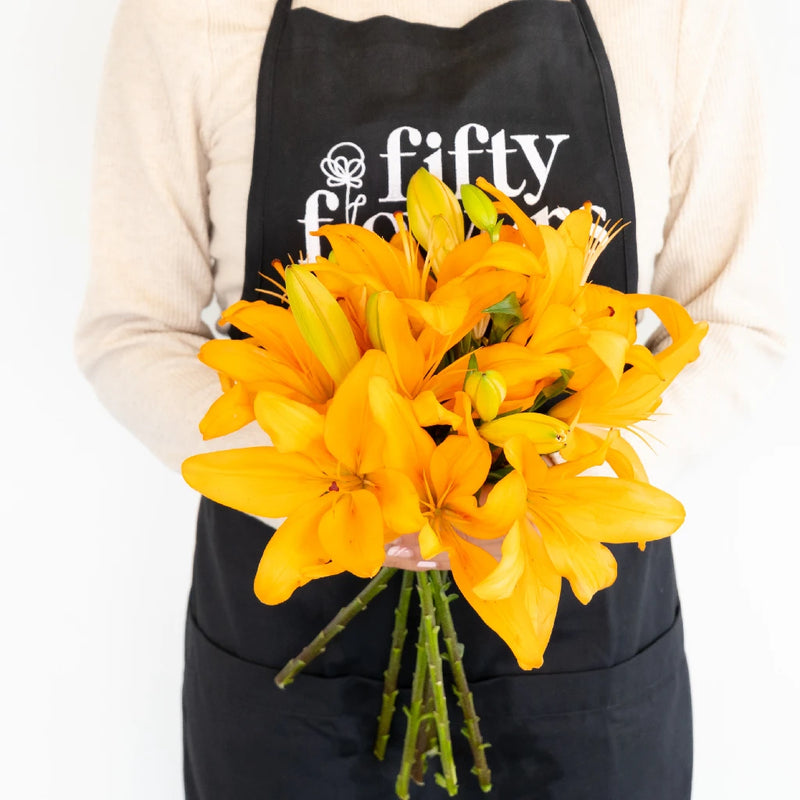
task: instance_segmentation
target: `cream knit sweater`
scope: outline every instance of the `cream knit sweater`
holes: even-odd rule
[[[214,297],[222,308],[240,298],[244,267],[245,220],[253,147],[256,85],[263,42],[275,3],[269,0],[122,0],[109,49],[99,110],[93,202],[93,263],[76,339],[78,361],[108,409],[167,464],[176,469],[190,453],[266,442],[263,433],[250,427],[226,439],[202,443],[197,423],[220,391],[216,375],[196,359],[197,348],[211,335],[200,314]],[[770,252],[771,231],[762,194],[764,158],[761,148],[761,110],[746,21],[737,0],[588,0],[614,71],[636,202],[640,290],[673,296],[688,306],[694,317],[712,322],[701,358],[668,390],[659,419],[648,427],[660,440],[657,459],[644,446],[639,448],[654,483],[663,485],[722,438],[738,435],[738,425],[759,398],[758,383],[778,366],[782,350],[780,267]],[[490,0],[299,0],[295,5],[354,20],[382,14],[443,26],[458,26],[498,3]]]

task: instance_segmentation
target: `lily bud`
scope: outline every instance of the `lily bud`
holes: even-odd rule
[[[431,229],[435,217],[443,217],[446,224],[452,232],[455,244],[464,242],[464,222],[462,210],[454,193],[439,179],[422,167],[412,176],[407,189],[407,205],[409,226],[415,238],[426,251],[430,249]]]
[[[479,431],[480,435],[492,444],[503,447],[513,437],[520,436],[526,439],[536,447],[538,453],[545,454],[556,452],[564,448],[567,443],[569,428],[567,424],[551,416],[535,412],[520,412],[489,421],[480,426]]]
[[[285,270],[286,288],[291,310],[304,339],[338,387],[359,360],[361,355],[352,330],[345,314],[334,297],[311,272],[296,267]]]
[[[464,391],[470,399],[471,403],[484,422],[494,419],[497,415],[500,406],[505,398],[507,389],[505,381],[500,373],[494,370],[483,372],[470,370],[467,374],[464,385]]]
[[[497,211],[491,199],[487,194],[477,187],[469,184],[461,185],[461,196],[464,209],[472,223],[480,230],[488,232],[493,243],[499,240],[499,231],[502,221],[498,221]]]

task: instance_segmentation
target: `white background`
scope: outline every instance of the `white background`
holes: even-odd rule
[[[184,607],[189,584],[196,500],[193,493],[108,417],[72,364],[71,336],[87,272],[88,184],[95,98],[114,5],[110,0],[39,0],[34,3],[5,3],[0,38],[0,160],[0,256],[5,294],[2,357],[2,548],[0,552],[0,796],[9,800],[177,800],[181,795],[180,693]],[[798,770],[800,674],[796,593],[799,552],[796,504],[800,434],[793,415],[800,359],[795,348],[775,393],[764,398],[762,416],[733,429],[730,449],[710,456],[707,467],[693,485],[680,488],[691,519],[675,539],[693,682],[696,719],[696,800],[800,797]],[[784,0],[752,2],[772,85],[774,179],[784,217],[774,228],[784,242],[790,300],[797,296],[798,179],[797,128],[790,110],[798,102],[798,4]]]

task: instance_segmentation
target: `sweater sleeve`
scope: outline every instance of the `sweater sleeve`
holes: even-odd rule
[[[182,460],[193,453],[221,447],[218,442],[202,443],[197,424],[221,390],[215,374],[197,360],[197,349],[212,335],[200,316],[213,296],[213,264],[209,252],[210,227],[206,183],[207,167],[200,110],[207,103],[210,63],[204,5],[161,0],[122,0],[115,22],[106,61],[97,119],[92,198],[92,260],[89,282],[76,333],[77,361],[109,411],[167,465],[177,470]],[[226,439],[226,448],[256,443],[254,432],[243,431]]]
[[[683,372],[667,391],[655,420],[640,426],[658,440],[655,451],[639,448],[653,484],[666,487],[724,444],[740,436],[781,365],[784,354],[784,315],[782,299],[782,264],[773,247],[763,139],[765,127],[757,66],[746,17],[738,0],[685,0],[676,84],[671,161],[672,196],[664,234],[664,246],[656,262],[652,291],[682,301],[696,320],[708,320],[711,329],[701,346],[701,357]],[[663,346],[663,329],[653,334],[652,347]]]

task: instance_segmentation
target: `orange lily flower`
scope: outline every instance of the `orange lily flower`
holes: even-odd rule
[[[573,437],[562,455],[569,460],[577,459],[596,449],[611,428],[626,429],[636,432],[636,424],[652,416],[661,404],[661,395],[683,368],[699,356],[699,346],[709,327],[705,322],[695,323],[684,308],[676,301],[669,298],[651,295],[630,295],[626,298],[633,310],[651,308],[661,320],[672,340],[670,345],[650,358],[639,360],[616,381],[613,375],[603,374],[588,385],[556,405],[549,413],[572,424]],[[647,480],[644,470],[632,447],[620,437],[612,443],[609,452],[609,462],[620,477],[633,477],[639,480]]]
[[[387,463],[406,474],[416,486],[424,519],[419,535],[420,551],[424,558],[431,558],[443,551],[447,551],[453,577],[462,595],[483,619],[509,645],[523,670],[541,666],[542,634],[540,620],[531,610],[528,600],[519,593],[500,598],[485,599],[476,593],[475,587],[487,580],[498,568],[498,562],[484,549],[466,538],[464,534],[474,539],[493,539],[505,535],[524,516],[526,492],[523,477],[515,471],[500,480],[488,493],[484,505],[478,506],[476,495],[485,484],[491,463],[489,445],[478,436],[472,423],[469,400],[462,393],[456,403],[463,412],[462,435],[451,435],[438,445],[417,423],[407,401],[394,391],[385,379],[375,378],[369,383],[370,400],[375,416],[389,433],[385,445]]]
[[[587,457],[548,468],[532,445],[521,437],[508,441],[504,449],[508,461],[524,478],[527,488],[527,518],[530,524],[519,529],[519,537],[507,542],[498,574],[475,590],[485,599],[505,598],[515,591],[521,575],[530,567],[529,558],[538,549],[525,538],[539,537],[549,560],[556,572],[568,579],[576,597],[586,605],[596,592],[611,585],[616,578],[616,562],[612,554],[602,543],[646,542],[670,536],[682,523],[685,515],[682,505],[670,495],[643,482],[618,478],[581,475],[585,470],[602,463],[606,459],[605,445]]]
[[[256,397],[255,408],[259,422],[275,441],[276,447],[256,447],[197,455],[184,462],[182,475],[191,486],[217,502],[258,516],[288,517],[266,546],[255,580],[256,594],[264,603],[282,603],[298,587],[315,578],[347,570],[361,577],[372,577],[383,564],[385,543],[400,534],[416,532],[422,523],[416,491],[405,474],[384,467],[384,435],[372,416],[367,399],[368,380],[375,375],[394,380],[385,356],[374,349],[366,354],[340,384],[325,416],[302,403],[268,391]]]
[[[255,419],[253,403],[258,391],[270,391],[307,404],[320,411],[324,410],[334,393],[334,382],[304,340],[290,310],[259,301],[253,302],[239,301],[222,313],[221,322],[230,323],[252,337],[244,340],[215,339],[204,344],[199,351],[199,359],[219,373],[224,393],[211,407],[199,425],[204,438],[208,439],[232,433]]]

